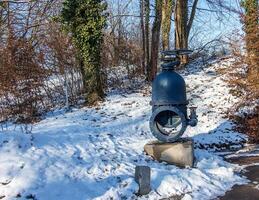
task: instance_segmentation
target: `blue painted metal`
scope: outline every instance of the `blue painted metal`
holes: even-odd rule
[[[197,122],[197,116],[194,108],[191,109],[191,114],[189,119],[187,113],[187,107],[188,103],[186,95],[186,85],[183,77],[174,71],[174,67],[180,65],[179,59],[179,55],[184,55],[179,49],[174,51],[167,51],[164,53],[166,57],[163,58],[164,63],[161,65],[162,69],[161,73],[157,75],[152,84],[152,99],[151,103],[153,112],[150,121],[150,127],[151,131],[155,137],[162,141],[169,142],[175,141],[180,138],[186,129],[187,125],[196,126]],[[171,132],[167,132],[166,129],[172,129]],[[173,60],[174,61],[170,60],[170,56],[173,56]],[[187,51],[188,53],[191,51]]]
[[[154,106],[167,105],[187,105],[188,103],[186,96],[186,87],[184,79],[179,74],[172,70],[163,70],[155,79],[152,84],[152,105]]]

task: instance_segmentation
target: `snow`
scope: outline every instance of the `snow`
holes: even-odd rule
[[[160,199],[178,195],[182,196],[184,200],[195,199],[212,199],[223,194],[235,184],[241,184],[248,181],[237,174],[242,168],[227,162],[214,151],[226,147],[222,144],[239,145],[246,140],[245,136],[232,130],[233,125],[225,116],[224,112],[237,101],[229,92],[229,88],[225,82],[225,76],[218,74],[216,69],[227,67],[230,61],[226,60],[222,63],[212,63],[208,66],[197,67],[193,64],[186,72],[182,72],[186,81],[190,103],[198,107],[197,111],[199,122],[198,127],[188,128],[183,137],[193,137],[196,145],[195,153],[196,159],[195,168],[180,168],[155,161],[143,153],[143,146],[148,142],[155,139],[149,129],[149,118],[151,114],[150,97],[147,91],[141,91],[126,95],[114,94],[108,95],[105,101],[97,107],[80,109],[74,108],[68,112],[61,110],[48,114],[46,118],[33,126],[32,133],[26,134],[19,129],[11,126],[0,132],[0,199],[13,199],[17,196],[22,199],[55,200],[60,199],[64,200],[79,199],[96,199],[100,200],[111,199]],[[151,181],[152,191],[148,195],[140,197],[136,195],[138,187],[134,180],[135,165],[146,165],[151,167]],[[150,87],[144,89],[149,91]]]
[[[245,145],[245,147],[237,151],[236,152],[229,155],[227,155],[224,157],[228,159],[230,158],[234,158],[251,157],[256,157],[254,156],[258,157],[259,155],[259,146],[258,144],[252,145],[253,144],[249,144]],[[255,164],[254,162],[253,164]]]
[[[249,105],[243,106],[245,107],[240,107],[238,111],[235,114],[239,116],[244,118],[245,117],[248,115],[250,115],[256,112],[256,107],[259,103],[259,100],[255,100],[251,102],[250,101]]]

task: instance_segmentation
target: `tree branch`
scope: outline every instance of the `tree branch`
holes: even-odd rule
[[[198,0],[194,0],[192,7],[191,14],[190,13],[190,18],[187,25],[187,35],[188,37],[192,26],[195,15],[198,2]]]
[[[24,1],[20,0],[0,0],[0,4],[1,2],[3,3],[7,2],[5,3],[14,3],[18,4],[29,3],[32,1],[28,0],[22,0]]]

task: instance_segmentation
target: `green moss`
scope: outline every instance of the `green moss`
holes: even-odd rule
[[[101,80],[100,69],[101,61],[101,45],[103,41],[103,30],[106,24],[106,17],[104,12],[107,7],[103,0],[65,0],[63,5],[62,16],[63,23],[72,34],[73,40],[75,44],[80,51],[80,55],[83,66],[81,68],[84,81],[84,85],[87,103],[92,104],[96,101],[102,99],[104,95]]]

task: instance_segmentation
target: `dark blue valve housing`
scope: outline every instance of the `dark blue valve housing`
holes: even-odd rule
[[[196,112],[194,106],[190,110],[190,117],[187,116],[187,107],[188,103],[186,95],[186,86],[183,77],[174,71],[174,67],[180,65],[179,59],[179,55],[190,53],[190,50],[176,50],[163,52],[162,53],[164,57],[162,58],[164,62],[161,66],[162,68],[162,72],[156,76],[152,84],[152,99],[151,103],[152,107],[152,115],[150,119],[150,127],[151,131],[156,138],[162,141],[167,142],[171,142],[175,141],[180,138],[186,129],[187,125],[196,126],[197,122],[197,117]],[[173,55],[173,60],[169,58]]]

